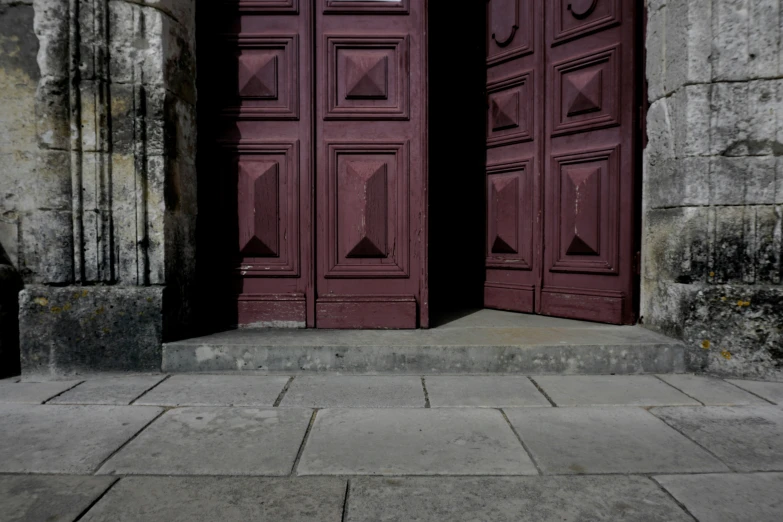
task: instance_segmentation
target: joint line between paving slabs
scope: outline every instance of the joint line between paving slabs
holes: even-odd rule
[[[110,490],[120,481],[121,477],[116,477],[101,494],[86,507],[74,520],[74,522],[78,522],[83,519],[83,518]]]
[[[346,488],[342,513],[341,522],[347,522],[348,508],[350,489],[351,483],[350,479],[347,479]]]
[[[539,475],[544,475],[536,460],[532,453],[522,439],[520,435],[514,427],[507,415],[505,411],[501,408],[497,409],[501,414],[516,437],[518,439],[524,450],[528,455],[535,467]]]
[[[51,401],[59,397],[65,393],[70,391],[74,389],[85,382],[85,380],[81,380],[72,386],[51,397],[50,397],[41,403],[42,405],[47,404]]]
[[[171,408],[164,408],[152,419],[138,430],[135,434],[122,444],[102,461],[98,465],[94,470],[92,474],[96,474],[104,464],[105,464],[113,457],[139,436],[142,432],[154,422],[167,412]]]
[[[673,500],[677,506],[681,509],[696,522],[700,522],[699,521],[696,516],[691,513],[685,505],[681,502],[670,492],[652,476],[649,477],[649,479],[668,497]]]
[[[676,390],[686,396],[698,402],[701,406],[707,406],[704,402],[695,397],[691,395],[674,385],[666,381],[659,376],[655,374],[652,376],[654,377],[663,383]]]
[[[654,406],[652,407],[643,407],[642,409],[648,412],[652,416],[684,437],[706,452],[708,454],[724,465],[732,472],[737,472],[731,465],[724,461],[717,455],[699,442],[682,431],[675,426],[667,422],[653,413],[652,410],[662,406]],[[668,406],[671,408],[699,408],[699,406]]]
[[[284,386],[273,404],[273,407],[279,407],[282,401],[290,386],[295,378],[295,376],[291,376]]]
[[[552,399],[535,380],[531,376],[527,376],[527,377],[541,394],[545,397],[552,407],[558,407],[558,406]]]
[[[421,382],[423,390],[425,401],[425,408],[431,408],[431,405],[425,381],[425,377],[423,375],[421,378]]]
[[[132,400],[130,401],[129,405],[133,405],[136,401],[140,399],[148,393],[160,385],[171,377],[170,373],[169,375],[164,376],[161,380],[154,384]]]
[[[305,433],[303,439],[291,470],[291,475],[296,476],[296,472],[302,455],[306,444],[318,413],[319,409],[315,408],[313,412],[309,423]]]
[[[774,405],[778,405],[778,404],[750,390],[744,388],[731,382],[721,379],[722,382],[725,382],[730,385],[735,387],[740,390],[748,393],[760,399],[761,399],[767,403]]]

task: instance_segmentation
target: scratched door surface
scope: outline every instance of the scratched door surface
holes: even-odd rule
[[[237,324],[268,326],[314,326],[314,307],[312,229],[312,85],[313,53],[311,0],[225,0],[224,16],[214,22],[221,24],[221,68],[219,72],[222,108],[220,131],[222,163],[213,175],[224,177],[226,185],[234,187],[234,203],[227,212],[235,217],[234,226],[225,232],[233,234],[232,270]]]
[[[637,63],[634,46],[634,2],[610,0],[488,0],[488,165],[487,170],[488,226],[486,306],[613,323],[634,322],[634,262],[636,222],[635,150],[639,101],[635,87]]]
[[[411,328],[428,323],[424,287],[424,173],[426,154],[424,147],[424,104],[426,96],[424,66],[424,0],[374,1],[316,0],[316,68],[317,72],[316,151],[317,258],[316,263],[316,325],[325,328]]]

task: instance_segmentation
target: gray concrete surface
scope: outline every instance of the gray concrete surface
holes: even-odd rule
[[[164,379],[166,375],[123,375],[119,374],[88,379],[77,386],[48,401],[51,404],[85,404],[108,405],[127,405]]]
[[[640,327],[616,326],[486,310],[428,330],[390,331],[332,330],[237,330],[165,344],[163,351],[163,370],[177,372],[255,370],[291,372],[326,371],[350,373],[401,373],[432,374],[506,373],[607,374],[667,373],[685,371],[684,347],[678,342]]]
[[[276,376],[194,375],[174,375],[134,402],[143,405],[178,406],[272,406],[288,381],[288,377]]]
[[[82,406],[9,404],[0,406],[0,473],[42,473],[91,474],[108,457],[157,416],[161,409],[148,407]]]
[[[290,473],[312,414],[311,410],[299,409],[213,408],[201,407],[170,410],[102,466],[99,472],[103,474],[186,475],[261,475],[278,476]]]
[[[670,475],[653,477],[657,481],[691,512],[699,521],[722,522],[779,522],[783,516],[783,473],[755,473],[749,474]]]
[[[727,380],[731,383],[754,394],[779,405],[783,405],[783,382],[768,382],[760,381],[738,380]]]
[[[727,471],[726,466],[692,442],[641,408],[540,408],[536,409],[511,409],[505,410],[509,419],[544,474],[650,473]]]
[[[653,408],[651,412],[714,454],[736,471],[783,471],[783,411],[773,406],[748,406],[744,407],[663,408]]]
[[[546,398],[527,377],[521,376],[432,376],[425,379],[429,400],[432,407],[492,407],[496,408],[505,407],[528,406],[550,407],[550,403]]]
[[[319,411],[297,470],[299,475],[439,475],[443,474],[460,475],[519,475],[536,474],[536,470],[526,453],[500,412],[483,409],[458,410],[454,409],[336,409]]]
[[[321,375],[304,375],[295,377],[280,403],[281,407],[331,408],[339,407],[366,408],[425,407],[425,396],[421,378],[414,376],[344,376],[339,379]]]
[[[438,479],[417,477],[395,478],[368,477],[351,479],[347,522],[406,521],[437,522],[470,522],[479,521],[506,522],[583,522],[587,521],[664,522],[683,522],[692,520],[675,503],[649,479],[640,477],[451,477]]]
[[[33,475],[0,475],[0,519],[4,522],[68,522],[73,521],[107,490],[117,478],[112,477]]]
[[[277,521],[282,522],[341,522],[347,480],[328,478],[275,479],[263,478],[209,477],[130,477],[122,480],[98,502],[82,520],[86,522],[217,522]]]
[[[691,397],[708,406],[759,404],[769,404],[760,398],[720,379],[709,377],[686,374],[679,375],[663,375],[659,376],[662,380]]]
[[[0,382],[0,403],[15,403],[40,404],[54,397],[79,384],[79,380],[69,381],[31,382],[19,382],[11,379]]]
[[[699,405],[698,401],[691,398],[653,376],[609,376],[542,376],[533,378],[557,406],[594,406],[631,405],[642,406],[665,405]]]

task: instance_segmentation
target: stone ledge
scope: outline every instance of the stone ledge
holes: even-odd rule
[[[74,286],[58,287],[31,285],[19,293],[19,310],[22,369],[24,374],[66,374],[83,371],[134,371],[159,370],[161,365],[163,287]]]

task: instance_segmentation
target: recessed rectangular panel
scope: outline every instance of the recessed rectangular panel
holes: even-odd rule
[[[487,37],[487,65],[493,65],[523,56],[534,51],[534,25],[536,21],[534,15],[534,0],[487,0],[488,9],[487,16],[488,20]]]
[[[535,289],[534,285],[523,285],[507,283],[496,283],[486,282],[484,288],[484,306],[489,308],[526,313],[533,313],[535,310]]]
[[[238,249],[235,270],[244,277],[294,277],[299,275],[298,250],[299,198],[298,143],[245,142],[225,144],[228,155],[227,172],[236,172],[237,188],[237,225]]]
[[[324,9],[324,14],[362,15],[397,14],[409,14],[409,0],[324,0],[325,4]]]
[[[342,295],[334,296],[319,297],[316,303],[316,314],[317,322],[320,328],[346,329],[411,329],[417,327],[417,304],[415,296],[393,295]]]
[[[225,82],[221,82],[226,98],[232,103],[222,111],[226,117],[242,119],[269,120],[296,120],[299,116],[299,84],[298,35],[262,35],[244,34],[237,37],[227,37],[227,43],[233,50],[234,60],[226,61]]]
[[[551,0],[553,4],[554,19],[552,24],[553,36],[552,40],[554,45],[620,24],[622,0]]]
[[[619,213],[619,199],[620,183],[619,146],[611,149],[588,151],[573,154],[554,156],[552,162],[555,201],[554,240],[555,255],[551,271],[599,273],[615,273],[618,269]]]
[[[408,277],[408,208],[409,192],[407,147],[406,143],[365,142],[361,143],[328,143],[328,175],[329,179],[327,203],[328,228],[327,249],[329,264],[325,278]]]
[[[325,50],[327,58],[326,115],[325,120],[404,120],[409,118],[409,100],[410,92],[408,75],[409,45],[407,36],[353,37],[325,35]]]
[[[533,72],[528,72],[487,84],[487,91],[488,102],[487,143],[488,147],[494,147],[533,140],[534,118],[535,118]]]
[[[224,4],[232,6],[239,12],[248,14],[253,13],[274,14],[297,14],[299,10],[299,0],[222,0]]]
[[[242,294],[237,297],[237,325],[243,327],[264,328],[268,327],[281,328],[304,328],[306,324],[306,297],[304,293],[296,293],[292,294]]]
[[[491,165],[487,167],[487,190],[488,204],[487,257],[485,265],[510,270],[531,270],[533,265],[532,252],[534,218],[533,213],[533,184],[531,168],[531,159],[519,162]]]
[[[553,123],[553,135],[557,135],[598,129],[619,124],[619,109],[621,102],[621,94],[618,67],[620,60],[620,45],[611,47],[554,64]]]

